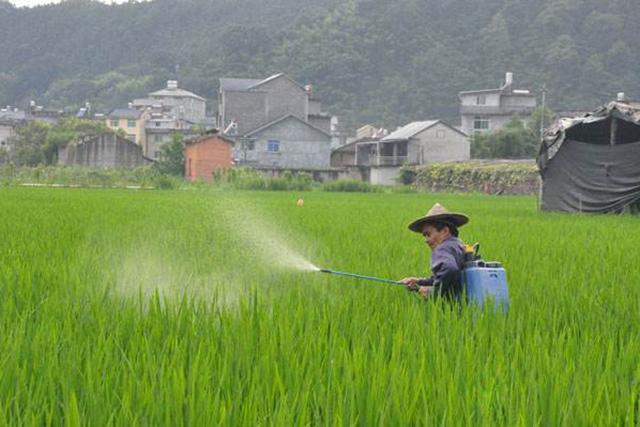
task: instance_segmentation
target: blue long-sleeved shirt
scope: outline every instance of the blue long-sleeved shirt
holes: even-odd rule
[[[456,237],[451,236],[434,249],[431,256],[431,267],[432,275],[431,277],[418,280],[418,285],[423,286],[434,286],[434,295],[458,299],[462,293],[462,272],[464,261],[464,245],[462,241]]]

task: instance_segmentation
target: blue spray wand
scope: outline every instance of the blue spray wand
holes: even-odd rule
[[[402,282],[398,281],[375,277],[362,275],[351,273],[341,272],[328,269],[321,269],[320,271],[324,273],[334,274],[344,276],[358,278],[366,280],[375,281],[385,283],[400,285],[404,285]]]

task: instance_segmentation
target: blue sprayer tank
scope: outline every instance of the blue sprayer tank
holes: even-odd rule
[[[476,304],[483,309],[486,302],[493,302],[495,311],[499,309],[506,313],[509,307],[509,300],[508,289],[505,270],[499,262],[488,262],[481,259],[478,254],[478,246],[477,244],[472,247],[468,245],[466,250],[464,267],[462,271],[463,281],[465,289],[467,301],[471,303]]]

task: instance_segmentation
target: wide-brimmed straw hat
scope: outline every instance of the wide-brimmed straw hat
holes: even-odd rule
[[[408,227],[412,231],[420,233],[422,232],[422,227],[427,223],[432,223],[437,221],[441,221],[446,223],[450,223],[458,227],[460,227],[468,222],[469,218],[465,214],[448,211],[444,206],[436,202],[427,213],[426,215],[413,221]]]

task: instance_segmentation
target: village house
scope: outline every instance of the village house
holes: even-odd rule
[[[236,139],[239,143],[235,153],[240,164],[254,165],[259,168],[290,169],[326,169],[330,168],[331,136],[324,130],[316,127],[294,115],[290,114],[265,124],[241,137]]]
[[[313,89],[310,85],[302,86],[285,74],[281,73],[265,79],[249,79],[221,78],[218,96],[218,122],[226,136],[237,141],[234,151],[234,156],[239,164],[245,164],[260,168],[290,169],[294,168],[317,169],[328,169],[330,164],[330,149],[337,122],[335,117],[323,111],[319,100],[313,96]]]
[[[183,119],[180,119],[155,109],[148,109],[145,124],[145,133],[146,137],[144,147],[144,153],[155,161],[159,159],[163,144],[171,142],[175,134],[181,134],[185,139],[193,136],[197,132],[196,125]]]
[[[373,184],[389,185],[394,184],[403,165],[423,165],[437,162],[450,161],[461,161],[470,159],[470,143],[468,135],[462,131],[441,120],[429,120],[410,123],[385,136],[375,134],[363,140],[355,141],[349,146],[337,148],[334,152],[343,152],[342,160],[349,152],[353,152],[353,165],[361,169],[366,180]],[[336,161],[333,166],[351,166],[343,163],[339,165]]]
[[[526,89],[513,89],[513,74],[507,71],[504,84],[500,88],[459,92],[461,123],[461,128],[465,133],[469,134],[500,129],[516,114],[523,118],[530,116],[537,106],[536,96]]]
[[[148,94],[147,98],[135,99],[131,103],[133,108],[140,110],[148,109],[149,107],[162,108],[167,115],[177,119],[185,120],[193,123],[204,124],[206,117],[206,100],[202,97],[191,92],[178,87],[178,81],[174,80],[169,80],[165,88]]]
[[[148,164],[150,160],[144,157],[142,153],[142,148],[131,140],[112,133],[106,133],[97,135],[88,135],[66,145],[58,147],[58,164],[65,166],[97,167],[112,168],[131,168]]]
[[[388,130],[384,128],[379,128],[367,123],[356,130],[356,136],[346,140],[346,143],[332,148],[331,157],[331,166],[339,168],[350,168],[357,165],[355,156],[356,150],[356,146],[358,143],[375,142],[388,135]]]
[[[106,126],[115,131],[121,130],[126,136],[126,138],[135,143],[144,149],[146,141],[145,125],[148,115],[145,111],[141,111],[133,108],[119,108],[111,111],[105,119]],[[144,155],[149,154],[145,152]]]
[[[5,108],[0,109],[0,164],[1,164],[8,160],[11,148],[11,137],[15,135],[15,131],[16,127],[25,122],[26,118],[25,112],[9,106]]]
[[[210,132],[204,135],[186,140],[184,153],[185,161],[185,178],[190,181],[203,180],[208,181],[212,180],[213,174],[216,170],[229,167],[233,165],[232,152],[234,141],[218,133]]]

